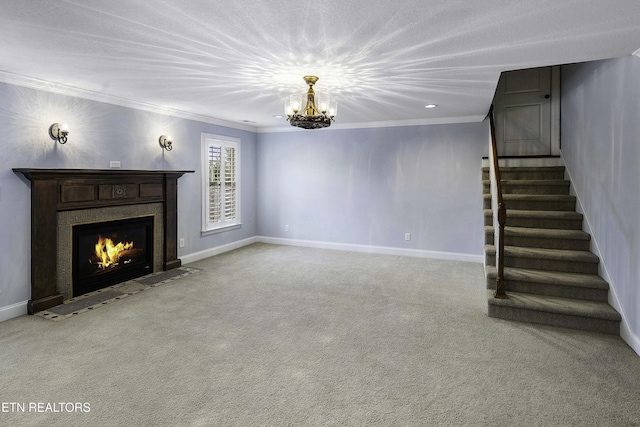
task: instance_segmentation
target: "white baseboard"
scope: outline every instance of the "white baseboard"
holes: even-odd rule
[[[179,257],[183,264],[187,264],[233,250],[258,242],[258,238],[254,236],[250,238],[245,239],[219,246],[202,251],[190,254],[182,255]]]
[[[257,242],[285,245],[346,251],[370,253],[403,256],[449,260],[478,263],[484,263],[484,255],[478,255],[433,251],[376,246],[327,242],[278,238],[262,236],[257,236]]]
[[[369,253],[426,258],[479,263],[484,263],[484,255],[479,255],[410,249],[376,246],[317,241],[279,238],[263,236],[255,236],[246,239],[191,254],[181,255],[180,258],[184,265],[190,263],[249,245],[255,243],[266,243],[293,246],[347,251]]]
[[[625,320],[624,315],[622,323],[621,321],[620,334],[621,338],[640,356],[640,338],[629,328],[629,324]]]
[[[19,303],[3,307],[0,307],[0,322],[4,321],[27,314],[28,310],[27,306],[29,301],[24,301]]]

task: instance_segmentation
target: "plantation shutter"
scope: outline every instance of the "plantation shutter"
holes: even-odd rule
[[[240,224],[240,209],[239,160],[240,147],[239,140],[232,139],[214,138],[203,136],[203,142],[204,182],[204,206],[203,227],[204,231]]]
[[[222,156],[222,147],[218,145],[219,146],[213,145],[209,145],[208,155],[209,165],[209,202],[208,219],[210,223],[216,223],[221,221],[222,217],[222,182],[221,178]]]
[[[236,219],[237,206],[236,175],[236,150],[232,147],[226,147],[225,166],[224,192],[225,206],[225,220],[230,221]]]

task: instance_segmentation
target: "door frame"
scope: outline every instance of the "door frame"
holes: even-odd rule
[[[556,65],[551,67],[551,120],[550,151],[552,156],[559,156],[561,152],[560,128],[561,124],[560,117],[561,119],[561,66]]]

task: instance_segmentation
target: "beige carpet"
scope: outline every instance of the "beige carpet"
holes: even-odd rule
[[[633,426],[640,422],[640,358],[617,336],[510,322],[486,317],[485,274],[479,264],[257,244],[189,265],[199,272],[58,323],[35,316],[26,316],[0,323],[0,425],[107,426],[325,426],[426,426]]]

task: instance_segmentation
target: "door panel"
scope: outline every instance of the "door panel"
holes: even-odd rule
[[[551,67],[539,68],[506,72],[501,75],[494,100],[494,106],[496,118],[496,135],[498,152],[499,156],[551,155]]]

